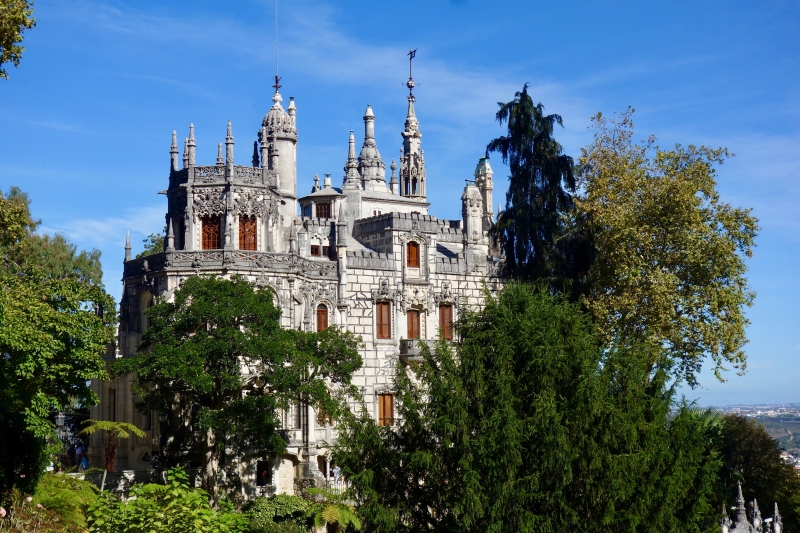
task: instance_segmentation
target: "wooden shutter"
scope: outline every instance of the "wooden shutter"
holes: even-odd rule
[[[453,314],[453,306],[449,304],[442,304],[439,308],[439,326],[440,326],[443,338],[447,340],[452,340],[453,336],[452,328]]]
[[[407,245],[407,266],[414,268],[419,268],[420,264],[419,251],[419,244],[415,242],[409,242]]]
[[[376,308],[376,314],[377,338],[382,339],[391,339],[391,310],[389,302],[378,302]]]
[[[407,313],[408,339],[420,339],[420,312],[417,310],[408,310]]]
[[[254,251],[257,249],[257,231],[256,216],[240,216],[239,221],[239,249]]]
[[[378,394],[378,418],[379,426],[392,426],[394,422],[393,410],[394,412],[394,395],[390,394]]]
[[[220,235],[221,217],[219,216],[202,217],[202,249],[221,249]]]
[[[320,304],[317,309],[317,332],[321,332],[328,328],[328,309],[324,304]]]
[[[320,204],[316,204],[316,212],[318,218],[330,218],[330,203],[322,203]]]

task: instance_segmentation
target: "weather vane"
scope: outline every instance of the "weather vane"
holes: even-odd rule
[[[409,58],[409,79],[406,85],[409,89],[409,97],[412,101],[414,99],[413,94],[413,89],[415,85],[412,74],[412,63],[418,49],[415,49],[410,51],[408,54]]]

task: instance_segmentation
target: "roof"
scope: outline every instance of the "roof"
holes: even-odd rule
[[[302,201],[308,199],[312,199],[324,197],[339,197],[344,196],[342,193],[340,188],[332,187],[326,187],[317,191],[298,199],[298,201]]]

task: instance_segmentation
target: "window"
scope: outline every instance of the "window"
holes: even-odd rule
[[[185,223],[183,218],[177,219],[176,227],[177,231],[175,235],[175,248],[178,250],[183,250],[185,247]]]
[[[306,205],[308,206],[304,206],[303,209],[302,215],[306,217],[312,217],[312,206],[310,205]]]
[[[419,268],[420,264],[419,251],[419,244],[415,242],[409,242],[407,245],[407,266],[414,268]]]
[[[322,256],[324,257],[328,257],[329,255],[329,246],[322,246]]]
[[[324,304],[320,304],[317,308],[317,318],[316,331],[321,332],[328,328],[328,309]]]
[[[316,212],[318,218],[330,218],[330,203],[321,203],[316,205]]]
[[[453,319],[453,306],[450,304],[442,304],[439,308],[439,326],[441,329],[441,334],[444,339],[449,340],[453,339],[452,323]]]
[[[318,245],[311,245],[310,247],[312,257],[313,256],[320,256],[320,246]]]
[[[221,249],[220,237],[221,217],[219,216],[202,217],[202,249]]]
[[[379,426],[392,426],[394,423],[394,394],[378,394],[378,420]]]
[[[325,412],[323,408],[319,405],[318,410],[317,423],[319,427],[333,426],[333,421],[332,416]]]
[[[240,216],[239,221],[239,249],[244,250],[255,251],[257,248],[257,234],[256,217],[251,215],[252,216]]]
[[[266,461],[257,461],[257,487],[264,487],[272,485],[272,478],[273,470],[270,463]]]
[[[420,339],[420,310],[407,310],[407,316],[408,338],[411,339]]]
[[[376,317],[377,339],[391,339],[391,310],[389,302],[380,302],[376,304]]]

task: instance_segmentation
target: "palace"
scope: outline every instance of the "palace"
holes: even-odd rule
[[[408,112],[402,133],[403,145],[399,166],[392,159],[388,184],[385,164],[374,138],[375,115],[368,105],[364,114],[364,140],[357,155],[355,135],[350,131],[342,187],[335,187],[329,175],[321,183],[316,175],[308,193],[298,194],[296,148],[298,140],[297,107],[292,97],[285,109],[277,82],[272,105],[260,125],[251,158],[246,165],[235,164],[232,125],[228,122],[224,148],[220,142],[216,165],[196,165],[194,126],[190,126],[181,161],[175,132],[172,139],[164,252],[132,260],[129,238],[126,245],[117,350],[108,357],[134,357],[148,323],[145,312],[155,299],[170,299],[183,280],[196,275],[240,276],[275,292],[284,327],[313,331],[335,324],[362,337],[363,366],[352,379],[380,424],[395,423],[392,378],[395,366],[419,354],[421,342],[439,337],[452,338],[451,323],[465,306],[479,305],[487,289],[495,293],[503,282],[498,276],[500,258],[489,242],[488,231],[495,219],[492,209],[492,170],[487,157],[480,158],[473,177],[463,189],[461,220],[441,220],[430,214],[426,193],[428,181],[412,82],[409,78]],[[224,465],[225,480],[246,497],[275,492],[292,494],[301,483],[324,482],[331,470],[323,443],[335,440],[335,429],[319,418],[313,406],[297,405],[282,417],[288,452],[273,464],[244,459]],[[191,434],[193,421],[185,412],[140,414],[135,410],[129,377],[110,382],[96,382],[92,385],[102,401],[92,409],[91,418],[132,422],[147,432],[147,438],[131,437],[118,449],[118,471],[148,470],[150,455],[170,448],[176,435]],[[102,443],[97,436],[89,444],[91,465],[102,465]]]

